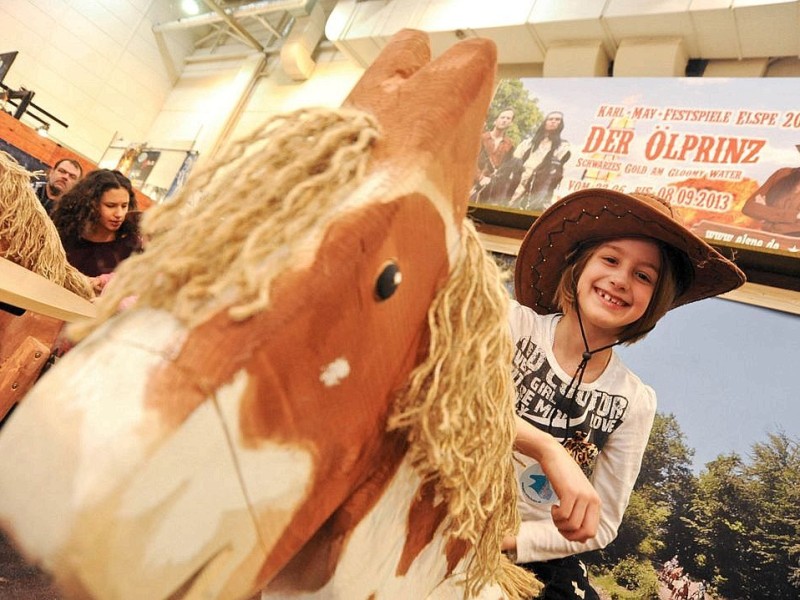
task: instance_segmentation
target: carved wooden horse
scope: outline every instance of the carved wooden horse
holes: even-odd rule
[[[122,265],[100,310],[110,316],[42,378],[0,436],[0,520],[29,560],[52,572],[66,595],[78,598],[246,598],[263,589],[264,598],[420,598],[530,593],[515,567],[500,559],[499,538],[516,526],[511,455],[513,431],[504,295],[497,273],[465,219],[466,200],[492,85],[496,51],[490,41],[461,42],[432,63],[423,33],[399,32],[361,79],[341,110],[307,110],[276,118],[189,183],[181,201],[154,210],[144,223],[151,237],[147,251]],[[111,317],[121,297],[138,296],[135,307]]]

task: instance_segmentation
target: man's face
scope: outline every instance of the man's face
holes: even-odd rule
[[[56,167],[52,169],[48,176],[48,188],[52,195],[59,196],[69,191],[73,187],[80,177],[81,173],[79,169],[73,164],[66,161],[61,161]]]
[[[500,130],[506,130],[512,123],[514,114],[513,111],[507,110],[500,113],[495,120],[494,127]]]
[[[549,115],[546,119],[545,124],[545,129],[549,131],[554,131],[558,129],[561,125],[562,121],[562,115],[553,113]]]

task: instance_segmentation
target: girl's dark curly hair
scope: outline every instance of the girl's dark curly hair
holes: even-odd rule
[[[118,170],[100,169],[91,172],[77,182],[75,186],[60,199],[53,214],[53,220],[62,240],[79,238],[85,230],[87,225],[93,225],[99,222],[99,211],[100,201],[104,193],[111,189],[125,189],[129,196],[129,212],[137,210],[135,195],[130,180]],[[117,234],[118,238],[131,234],[138,234],[138,225],[136,220],[125,219]]]

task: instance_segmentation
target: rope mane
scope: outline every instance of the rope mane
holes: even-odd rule
[[[231,147],[224,155],[191,180],[174,202],[150,209],[143,220],[146,251],[123,262],[99,302],[100,318],[72,334],[84,335],[110,317],[124,297],[137,295],[137,305],[166,309],[191,326],[228,305],[233,319],[245,319],[266,306],[273,276],[297,261],[298,249],[312,248],[323,227],[335,214],[340,200],[362,181],[378,134],[377,122],[366,113],[350,109],[307,109],[272,118],[260,129]],[[467,540],[476,552],[468,566],[465,594],[472,597],[487,583],[498,582],[512,599],[528,597],[536,590],[531,576],[501,557],[499,550],[502,537],[518,528],[512,453],[514,430],[511,379],[512,346],[507,324],[507,297],[497,266],[485,253],[470,222],[465,224],[462,240],[462,259],[429,310],[430,346],[427,360],[413,371],[406,393],[398,399],[389,428],[407,430],[411,460],[424,479],[435,481],[439,496],[449,504],[445,536]]]
[[[313,248],[324,225],[334,216],[339,200],[362,181],[371,155],[368,151],[379,135],[376,120],[366,113],[349,109],[306,109],[273,117],[250,135],[231,145],[221,156],[190,180],[174,201],[146,211],[142,227],[146,251],[123,262],[99,302],[97,320],[72,326],[70,334],[79,340],[112,316],[123,298],[136,295],[137,306],[165,309],[192,328],[228,305],[229,317],[241,321],[263,309],[269,302],[269,289],[275,276],[297,261],[298,247]]]
[[[86,277],[68,263],[58,232],[33,191],[30,181],[32,174],[7,153],[0,151],[0,256],[9,260],[87,299],[92,299],[94,294]]]
[[[513,346],[507,323],[508,297],[499,268],[484,249],[471,222],[466,221],[463,228],[461,259],[434,300],[428,313],[430,340],[428,358],[412,372],[407,388],[395,404],[388,428],[406,430],[410,444],[409,456],[423,479],[433,481],[439,496],[449,507],[445,535],[469,541],[475,552],[466,572],[465,597],[473,597],[486,583],[497,582],[510,599],[534,597],[540,588],[532,575],[503,558],[499,550],[504,535],[518,531],[520,518],[516,508],[516,483],[512,460],[512,448],[515,437],[514,412],[514,393],[510,374]]]

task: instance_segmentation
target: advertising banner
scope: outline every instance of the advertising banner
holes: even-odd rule
[[[795,79],[635,78],[533,78],[500,81],[488,113],[471,201],[478,205],[537,214],[567,193],[590,187],[656,194],[671,203],[687,226],[707,241],[800,258],[800,85]]]
[[[134,187],[141,189],[153,169],[162,152],[155,150],[145,149],[138,153],[130,168],[128,175]]]
[[[137,189],[141,189],[149,176],[160,156],[161,152],[156,150],[147,149],[143,144],[131,144],[124,152],[120,158],[116,168],[130,179],[132,185]]]

